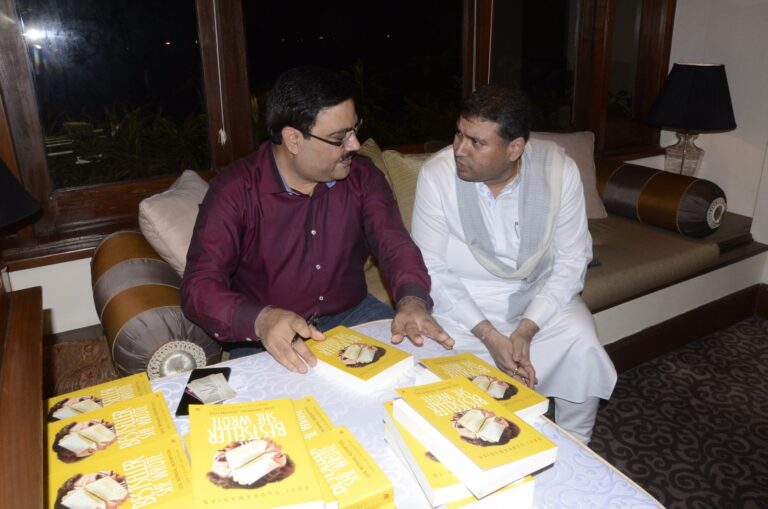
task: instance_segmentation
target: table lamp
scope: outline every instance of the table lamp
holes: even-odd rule
[[[679,64],[675,63],[665,83],[646,118],[649,124],[676,131],[678,142],[666,148],[665,170],[690,176],[694,175],[700,166],[704,151],[693,143],[699,132],[733,130],[736,126],[724,65],[718,64]]]

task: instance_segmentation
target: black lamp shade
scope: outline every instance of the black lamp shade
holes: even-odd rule
[[[678,130],[699,131],[714,131],[735,129],[736,125],[724,65],[706,64],[674,64],[672,69],[663,87],[646,118],[649,124]]]
[[[40,208],[39,204],[33,199],[11,172],[4,162],[0,159],[0,230],[4,230],[9,227],[35,214]]]

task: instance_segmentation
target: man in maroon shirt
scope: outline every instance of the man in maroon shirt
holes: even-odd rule
[[[323,331],[340,324],[349,326],[375,319],[392,318],[392,343],[399,343],[406,337],[419,346],[426,335],[450,349],[454,342],[430,316],[429,276],[419,251],[404,226],[391,191],[382,173],[367,158],[354,154],[361,147],[356,136],[362,122],[356,115],[353,86],[334,72],[318,68],[304,67],[287,71],[278,78],[268,98],[266,123],[270,138],[253,154],[233,163],[213,179],[198,214],[181,289],[184,314],[222,342],[258,341],[275,359],[291,371],[305,373],[317,360],[298,337],[324,339]],[[396,312],[367,293],[363,267],[369,251],[375,255],[396,304]],[[309,316],[317,317],[312,326],[306,322]],[[238,357],[244,350],[232,351]]]

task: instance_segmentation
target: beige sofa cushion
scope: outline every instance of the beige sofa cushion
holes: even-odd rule
[[[407,229],[410,233],[412,215],[415,196],[416,184],[419,171],[424,162],[432,155],[430,154],[405,154],[392,150],[386,150],[382,154],[387,169],[402,218]]]
[[[361,146],[358,152],[358,154],[369,157],[377,168],[381,170],[390,185],[392,184],[387,168],[382,156],[382,152],[380,148],[373,138],[368,138]]]
[[[165,261],[169,263],[181,276],[184,272],[187,252],[198,212],[198,208],[208,189],[208,183],[192,170],[186,170],[167,190],[159,194],[147,198],[140,203],[138,221],[142,233],[149,243]]]
[[[566,133],[531,132],[530,138],[551,141],[562,147],[567,155],[573,159],[579,170],[584,191],[588,219],[602,219],[607,217],[607,212],[597,190],[596,181],[596,174],[594,158],[594,133],[587,131]]]

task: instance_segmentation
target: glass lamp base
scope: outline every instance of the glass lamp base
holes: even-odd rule
[[[698,135],[696,134],[683,133],[677,132],[676,135],[678,139],[677,143],[666,148],[665,166],[665,170],[669,172],[690,176],[694,176],[699,169],[704,152],[701,148],[697,147],[694,142]]]

